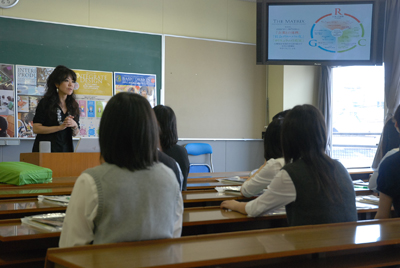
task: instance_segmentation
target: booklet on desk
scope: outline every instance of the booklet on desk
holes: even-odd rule
[[[62,229],[63,222],[65,217],[65,213],[49,213],[47,214],[43,214],[39,215],[29,216],[22,218],[21,221],[24,224],[38,228],[42,230],[53,232],[60,232]]]
[[[372,195],[368,195],[366,196],[357,196],[356,199],[357,202],[371,204],[375,205],[379,205],[379,197]]]
[[[235,177],[223,178],[217,179],[217,181],[224,183],[230,183],[239,184],[243,184],[246,180],[245,178],[241,178],[238,176],[233,176]]]
[[[69,195],[51,196],[47,196],[39,195],[38,198],[39,201],[42,202],[46,202],[63,206],[68,206],[70,198],[70,196]]]
[[[365,182],[362,180],[353,180],[353,184],[359,186],[369,186],[369,182]]]

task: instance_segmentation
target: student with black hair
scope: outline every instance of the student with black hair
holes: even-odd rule
[[[98,244],[180,237],[182,226],[183,202],[179,185],[172,170],[158,161],[158,152],[159,136],[156,118],[148,101],[140,95],[126,92],[121,92],[112,97],[105,108],[101,119],[99,133],[100,154],[102,161],[101,165],[84,171],[78,178],[74,186],[66,213],[59,244],[60,248],[88,244]]]
[[[39,152],[39,145],[40,141],[51,141],[51,152],[73,152],[73,146],[72,137],[77,135],[79,132],[79,106],[75,99],[74,91],[76,80],[76,73],[72,70],[59,64],[53,71],[48,78],[46,83],[47,89],[43,99],[41,99],[36,109],[35,115],[33,119],[33,132],[37,135],[31,152]]]
[[[369,180],[369,189],[374,191],[377,192],[377,179],[379,175],[379,173],[380,167],[384,160],[390,156],[398,152],[399,152],[399,144],[398,141],[396,146],[394,146],[395,142],[392,144],[393,146],[390,150],[385,152],[384,156],[381,160],[377,168],[373,173]],[[399,105],[396,110],[394,116],[392,117],[390,121],[391,121],[396,132],[396,134],[391,135],[392,139],[396,139],[395,138],[399,139],[400,135],[399,134],[400,130],[397,122],[400,122],[400,105]]]
[[[400,153],[397,147],[397,150],[393,150],[388,152],[385,156],[379,166],[379,173],[377,174],[376,183],[377,187],[376,188],[379,193],[379,206],[378,211],[375,217],[377,219],[391,218],[391,210],[393,205],[395,216],[400,218]],[[400,132],[400,128],[399,124],[400,120],[400,106],[398,106],[393,117],[394,126],[398,132]],[[370,181],[370,185],[374,185],[374,181]],[[371,179],[375,179],[374,175]]]
[[[0,116],[0,137],[9,137],[8,133],[7,135],[8,124],[7,119],[4,117]]]
[[[163,152],[172,158],[178,163],[183,176],[182,190],[186,190],[188,176],[190,164],[187,151],[184,147],[177,144],[178,140],[177,127],[177,122],[175,114],[173,110],[168,106],[158,105],[153,108],[160,128],[160,143],[162,152]]]
[[[255,196],[262,193],[263,189],[267,188],[270,183],[275,176],[281,169],[284,165],[284,161],[283,156],[281,145],[281,131],[284,118],[280,117],[273,120],[268,126],[265,133],[264,138],[264,153],[265,163],[253,174],[250,177],[241,187],[241,192],[243,196],[248,197]]]
[[[357,216],[354,187],[349,174],[342,164],[325,154],[327,139],[325,122],[321,112],[316,108],[310,105],[301,105],[293,108],[285,117],[282,128],[282,148],[285,161],[285,165],[272,181],[268,188],[261,196],[247,203],[231,200],[222,202],[221,208],[230,209],[252,216],[259,216],[269,211],[285,206],[289,225],[292,226],[357,221]]]

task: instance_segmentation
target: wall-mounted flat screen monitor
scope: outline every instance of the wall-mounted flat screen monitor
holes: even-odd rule
[[[259,0],[257,4],[257,64],[275,64],[288,65],[292,64],[333,65],[381,65],[383,58],[383,46],[386,3],[382,0],[319,0]]]

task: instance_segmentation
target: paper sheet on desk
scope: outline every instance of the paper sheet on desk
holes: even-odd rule
[[[377,197],[373,195],[369,195],[365,196],[356,196],[356,201],[362,203],[371,204],[377,206],[379,205],[379,197]]]
[[[69,195],[51,196],[47,196],[39,195],[38,198],[39,201],[42,202],[48,202],[53,204],[57,204],[63,206],[68,206],[70,198],[70,196]]]
[[[21,222],[24,224],[38,228],[46,231],[55,232],[60,232],[62,229],[62,225],[65,217],[65,213],[50,213],[46,214],[43,214],[39,215],[29,216],[22,218],[21,217]]]
[[[230,183],[239,184],[243,184],[246,180],[245,178],[241,178],[238,176],[233,176],[235,177],[223,178],[217,179],[217,181],[224,183]]]
[[[220,193],[231,192],[235,192],[240,193],[241,186],[218,186],[220,187],[215,187],[215,191],[216,190]]]
[[[365,182],[362,180],[353,180],[353,184],[356,185],[365,186],[369,186],[369,182]]]

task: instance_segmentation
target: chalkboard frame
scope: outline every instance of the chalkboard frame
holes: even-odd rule
[[[155,74],[157,78],[157,103],[161,103],[159,98],[162,82],[162,34],[140,33],[136,32],[85,26],[61,24],[56,23],[12,18],[0,17],[0,62],[17,65],[47,66],[54,67],[61,64],[73,69],[136,73]]]

